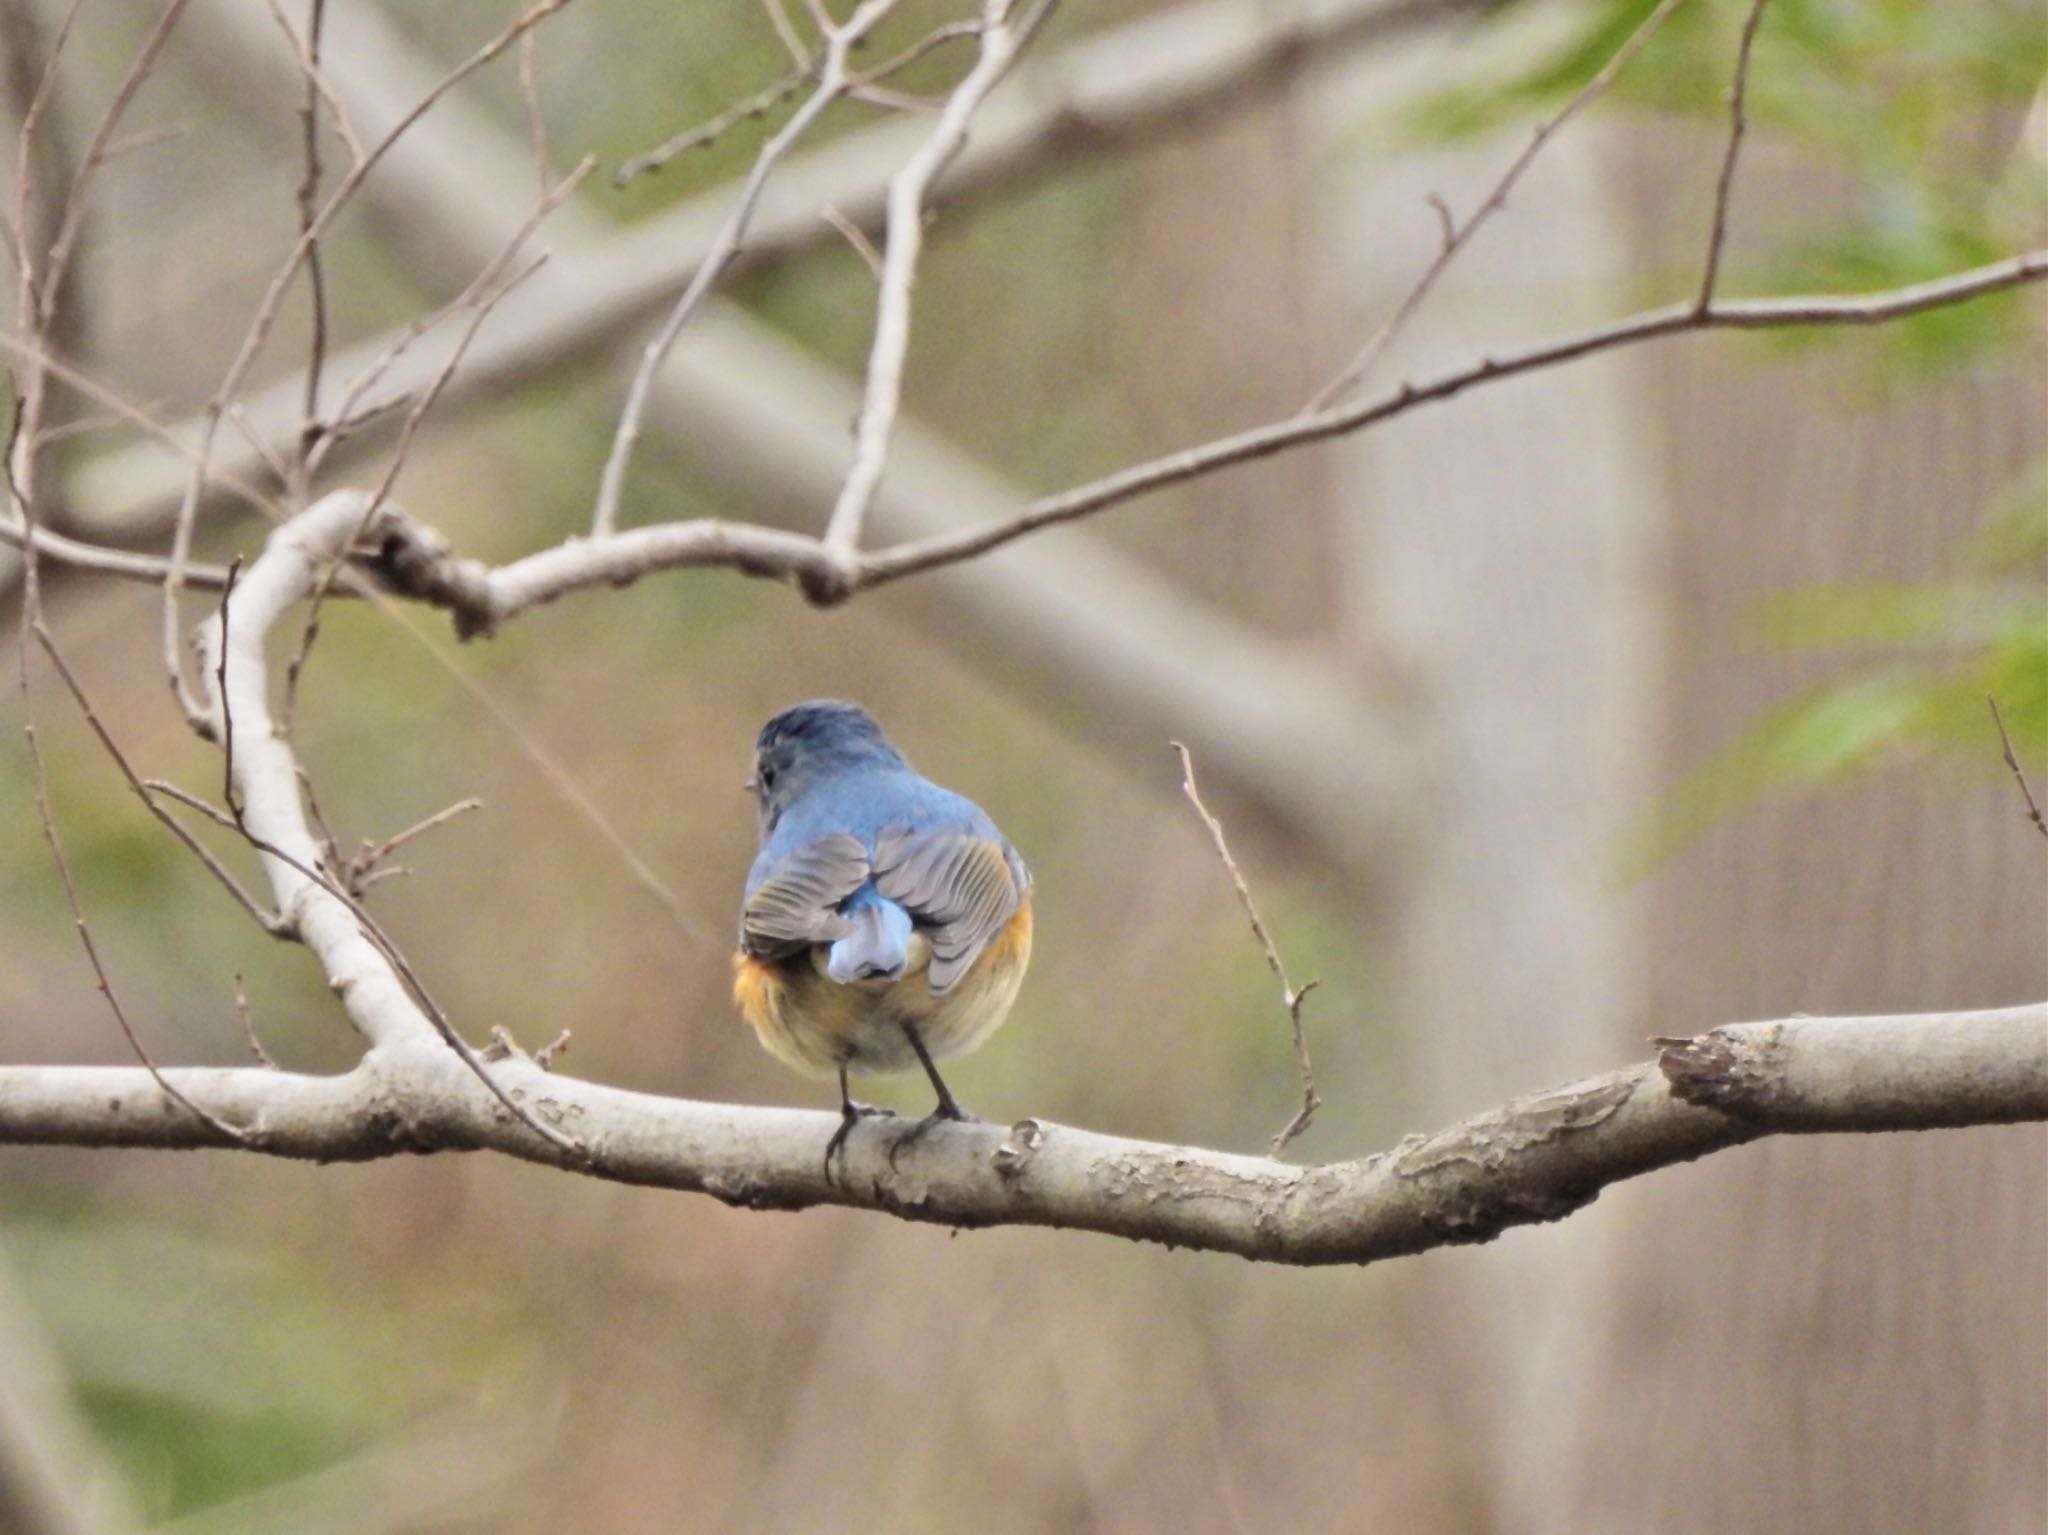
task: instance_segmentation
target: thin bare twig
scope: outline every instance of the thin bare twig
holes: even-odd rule
[[[202,736],[208,727],[206,714],[189,688],[180,647],[178,601],[213,443],[221,418],[271,332],[286,293],[313,246],[391,148],[449,91],[514,45],[520,36],[563,7],[568,0],[537,0],[486,44],[445,73],[337,183],[270,281],[233,361],[202,414],[199,444],[174,524],[170,568],[163,585],[163,624],[164,661],[173,694],[188,721]]]
[[[34,797],[39,821],[79,937],[100,992],[135,1058],[141,1063],[164,1096],[180,1106],[232,1144],[250,1145],[249,1135],[195,1103],[164,1077],[136,1030],[113,985],[88,921],[50,803],[48,769],[34,717],[28,655],[31,636],[55,659],[55,648],[42,621],[37,553],[32,538],[23,547],[23,585],[17,645],[17,679],[23,711],[23,733],[31,760]],[[15,478],[17,455],[22,451],[23,407],[17,402],[3,456],[9,495],[24,526],[34,529],[34,509]]]
[[[454,315],[486,302],[494,306],[510,291],[511,283],[493,293],[492,287],[544,221],[571,196],[597,162],[594,156],[587,155],[554,186],[545,189],[526,218],[454,298],[444,305],[409,322],[345,390],[329,422],[322,425],[309,462],[316,469],[334,445],[361,423],[404,405],[411,420],[427,390],[418,388],[364,405],[362,399],[416,342]],[[431,383],[436,392],[444,387],[454,371],[446,365]]]
[[[932,184],[965,143],[973,115],[1010,68],[1028,31],[1013,24],[1010,0],[983,0],[977,62],[951,93],[928,139],[891,179],[888,190],[885,253],[863,401],[855,429],[855,456],[825,528],[823,543],[827,555],[850,562],[858,552],[864,519],[883,474],[901,398],[904,364],[909,342],[913,286],[923,247],[926,199]]]
[[[22,668],[25,720],[33,723],[27,712],[26,640],[31,633],[69,692],[88,725],[129,786],[153,816],[183,844],[266,932],[279,937],[290,932],[287,922],[264,909],[218,858],[160,805],[113,738],[44,621],[40,598],[39,557],[51,536],[36,524],[30,500],[23,493],[18,467],[27,461],[20,425],[26,408],[18,408],[7,459],[10,499],[16,507],[23,555]],[[41,761],[39,743],[31,742]],[[55,539],[59,545],[69,545],[69,540]],[[48,832],[55,839],[54,822]]]
[[[623,187],[642,175],[658,171],[679,155],[696,148],[709,147],[740,121],[760,117],[817,77],[815,63],[807,62],[791,69],[765,87],[735,103],[700,124],[676,134],[655,147],[621,163],[612,176],[613,185]]]
[[[329,316],[325,274],[318,237],[312,233],[322,175],[319,141],[319,96],[318,77],[326,0],[310,0],[305,50],[306,91],[301,107],[303,174],[296,193],[300,235],[306,244],[306,268],[310,292],[311,330],[304,384],[303,425],[295,458],[299,471],[298,482],[293,485],[294,498],[302,501],[307,493],[306,479],[310,452],[315,438],[313,424],[320,418],[319,399],[328,343]]]
[[[382,875],[379,866],[404,844],[466,813],[482,808],[481,798],[469,797],[448,806],[380,842],[364,841],[358,851],[343,862],[339,870],[343,884],[358,896]]]
[[[771,25],[794,64],[804,66],[811,57],[811,52],[800,37],[781,0],[762,0],[762,5]]]
[[[149,129],[139,130],[122,136],[106,145],[101,155],[102,164],[185,137],[199,125],[196,119],[187,118]]]
[[[883,277],[883,261],[880,253],[859,226],[849,219],[835,206],[829,203],[822,206],[820,212],[825,221],[838,231],[869,270],[878,283]]]
[[[130,788],[157,819],[189,850],[267,934],[281,939],[293,936],[289,920],[266,909],[217,857],[156,801],[155,794],[169,787],[139,777],[126,753],[121,749],[40,616],[34,626],[37,641],[65,685],[85,721]]]
[[[1282,1000],[1289,1017],[1292,1044],[1302,1083],[1302,1105],[1271,1142],[1272,1155],[1277,1158],[1308,1126],[1321,1101],[1315,1085],[1312,1064],[1301,1017],[1302,1002],[1320,983],[1313,978],[1296,989],[1258,912],[1247,883],[1229,849],[1220,821],[1209,811],[1198,793],[1190,751],[1181,741],[1170,743],[1178,756],[1183,774],[1183,791],[1209,833],[1271,971],[1282,986]]]
[[[110,388],[51,354],[30,332],[20,336],[0,330],[0,349],[17,359],[31,376],[41,370],[118,418],[191,467],[202,466],[199,454],[180,434],[166,427],[158,415],[125,399]],[[281,521],[286,514],[274,499],[246,478],[210,461],[203,465],[210,481],[231,492],[271,521]],[[48,548],[49,529],[38,528],[43,547]],[[266,464],[275,461],[274,454],[263,454]],[[0,525],[0,538],[8,537],[7,529]],[[216,587],[219,567],[214,567]]]
[[[942,24],[880,65],[852,77],[851,88],[863,90],[876,86],[950,42],[978,36],[984,24],[978,19],[963,19]]]
[[[1310,443],[1345,436],[1469,390],[1627,346],[1691,332],[1882,324],[2048,279],[2048,248],[1929,281],[1864,295],[1828,295],[1718,301],[1702,312],[1691,299],[1466,364],[1420,382],[1405,382],[1375,398],[1260,426],[1134,466],[1036,502],[1008,521],[905,543],[868,556],[859,563],[853,591],[968,559],[1049,526],[1068,522],[1147,494]]]
[[[522,110],[526,120],[539,197],[545,201],[550,195],[552,179],[546,122],[540,102],[538,78],[538,38],[530,30],[519,39],[518,80]]]
[[[1702,311],[1712,306],[1724,250],[1730,202],[1738,157],[1747,128],[1746,96],[1753,46],[1767,0],[1753,0],[1741,32],[1736,66],[1729,94],[1730,129],[1718,180],[1702,282],[1697,304]]]
[[[816,86],[790,119],[763,144],[741,185],[732,209],[654,338],[643,349],[602,475],[591,525],[592,537],[602,537],[615,530],[629,462],[642,431],[655,377],[685,327],[740,248],[767,183],[782,158],[847,90],[850,53],[896,6],[900,0],[865,0],[842,26],[817,10],[823,45],[816,65]]]
[[[300,72],[326,107],[334,130],[348,153],[351,165],[359,165],[366,157],[366,152],[352,125],[339,93],[305,39],[301,38],[283,8],[282,0],[265,0],[273,20],[293,49]]]
[[[238,971],[234,978],[234,1002],[237,1016],[245,1041],[254,1057],[261,1066],[271,1070],[279,1069],[277,1063],[264,1048],[254,1027],[243,975]]]
[[[45,334],[55,318],[60,293],[73,251],[83,227],[91,180],[105,160],[106,147],[113,139],[123,116],[149,74],[184,10],[188,0],[167,0],[155,26],[130,64],[85,147],[76,173],[66,193],[56,235],[45,262],[39,302],[41,323]]]
[[[1988,695],[1986,699],[2001,741],[2004,761],[2010,770],[2024,798],[2028,818],[2043,837],[2048,837],[2048,823],[2044,818],[2017,758],[2014,747],[1995,699]]]
[[[1305,417],[1324,411],[1352,392],[1430,294],[1436,283],[1484,223],[1505,206],[1509,194],[1552,137],[1581,110],[1599,98],[1663,24],[1687,0],[1662,0],[1583,88],[1554,115],[1536,127],[1529,140],[1463,225],[1456,225],[1440,197],[1430,199],[1445,229],[1440,249],[1409,293],[1342,370],[1313,395],[1298,415]]]
[[[235,781],[234,742],[232,714],[223,706],[223,780],[224,800],[237,828],[246,832],[243,810]],[[241,567],[241,559],[238,554],[229,563],[218,609],[218,619],[223,631],[218,681],[222,696],[225,700],[228,609],[233,596],[235,581]]]
[[[239,403],[227,409],[226,418],[260,458],[279,486],[290,488],[295,497],[302,494],[302,489],[294,484],[295,476],[291,467],[281,459],[266,438],[248,420],[246,411]]]
[[[477,303],[471,320],[432,381],[409,409],[390,462],[379,485],[366,504],[356,534],[342,544],[325,567],[312,594],[300,644],[287,670],[282,728],[289,733],[295,716],[299,680],[318,634],[320,613],[354,546],[366,532],[390,494],[406,464],[419,427],[460,364],[472,342],[499,302],[544,265],[549,256],[543,251]],[[587,172],[592,161],[587,158],[573,175],[577,181]]]

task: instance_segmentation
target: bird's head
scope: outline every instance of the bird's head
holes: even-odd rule
[[[763,834],[771,830],[789,806],[830,775],[864,768],[908,766],[870,715],[856,704],[834,700],[812,700],[781,711],[765,724],[757,740],[753,775],[746,787],[753,793],[760,811]]]

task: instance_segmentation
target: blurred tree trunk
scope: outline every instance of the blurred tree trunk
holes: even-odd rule
[[[1939,405],[1904,384],[1860,414],[1835,404],[1873,378],[1847,358],[1786,361],[1739,342],[1680,343],[1571,369],[1414,417],[1339,449],[1338,514],[1351,539],[1355,627],[1401,671],[1433,750],[1432,792],[1392,891],[1395,1016],[1415,1020],[1419,1123],[1641,1053],[1642,1037],[1797,1011],[1870,1012],[2009,1003],[2044,991],[2042,848],[2019,816],[2011,784],[1905,771],[1737,816],[1634,892],[1611,884],[1619,840],[1659,791],[1814,674],[1742,645],[1738,626],[1750,598],[1815,582],[1931,579],[2021,462],[2043,404],[2037,378],[1986,377]],[[1876,1141],[1777,1143],[1606,1195],[1594,1210],[1439,1268],[1430,1281],[1498,1530],[1991,1531],[2039,1528],[2048,1353],[2041,1132],[2024,1128]],[[1659,298],[1698,267],[1716,146],[1709,134],[1657,135],[1609,116],[1562,135],[1381,366],[1379,381]],[[1526,128],[1470,151],[1378,163],[1356,152],[1355,102],[1380,95],[1351,78],[1325,97],[1342,167],[1327,189],[1317,278],[1356,307],[1361,341],[1428,262],[1437,232],[1423,197],[1440,191],[1461,214],[1490,186]],[[1742,291],[1741,230],[1786,228],[1813,177],[1764,153],[1746,165],[1729,291]],[[1422,53],[1381,71],[1426,70]]]

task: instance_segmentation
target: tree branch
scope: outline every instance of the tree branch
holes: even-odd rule
[[[1709,330],[1749,330],[1885,323],[2039,281],[2048,276],[2048,248],[1937,279],[1864,295],[1819,295],[1671,305],[1483,359],[1418,383],[1408,382],[1369,400],[1271,423],[1135,466],[1037,502],[1004,523],[897,546],[862,561],[856,589],[975,557],[1045,527],[1071,521],[1140,496],[1309,443],[1347,435],[1480,386],[1566,364],[1599,353],[1664,337]]]
[[[659,524],[561,543],[494,568],[457,555],[436,534],[395,516],[381,556],[381,570],[399,591],[451,610],[463,636],[491,633],[503,620],[577,590],[626,584],[668,569],[717,567],[800,585],[815,602],[832,603],[913,574],[963,563],[1048,527],[1070,522],[1145,495],[1307,444],[1344,436],[1485,385],[1571,363],[1609,350],[1699,331],[1878,325],[2048,279],[2048,248],[1913,285],[1861,295],[1816,295],[1674,304],[1486,358],[1358,403],[1274,422],[1159,458],[1031,503],[1011,517],[894,545],[844,561],[817,537],[776,528],[711,519]],[[52,558],[118,575],[151,578],[168,563],[39,535],[36,548]],[[0,543],[21,545],[29,530],[0,522]]]
[[[956,1228],[1016,1224],[1091,1231],[1290,1264],[1363,1264],[1443,1246],[1486,1241],[1515,1226],[1558,1220],[1589,1203],[1606,1185],[1772,1134],[1926,1129],[2048,1120],[2048,1003],[1988,1011],[1734,1024],[1668,1046],[1657,1060],[1525,1097],[1366,1158],[1307,1167],[1189,1147],[1131,1140],[1029,1119],[1012,1126],[946,1125],[899,1147],[904,1127],[867,1121],[852,1135],[842,1177],[827,1180],[818,1152],[840,1122],[837,1114],[668,1099],[559,1077],[518,1055],[492,1063],[495,1077],[526,1110],[583,1140],[591,1159],[572,1163],[529,1131],[429,1039],[377,1047],[348,1075],[312,1077],[257,1068],[181,1068],[168,1073],[181,1093],[250,1131],[251,1150],[305,1161],[364,1161],[405,1153],[487,1149],[624,1183],[705,1193],[737,1207],[790,1210],[838,1204]],[[0,1144],[187,1148],[219,1144],[207,1129],[166,1100],[140,1067],[0,1066]]]

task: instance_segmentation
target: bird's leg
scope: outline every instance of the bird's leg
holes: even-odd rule
[[[866,1117],[893,1117],[894,1111],[884,1107],[859,1102],[851,1097],[847,1067],[841,1064],[838,1074],[841,1096],[841,1122],[828,1142],[824,1156],[824,1174],[828,1182],[833,1181],[832,1166],[835,1157],[843,1157],[845,1146],[852,1130],[859,1120]]]
[[[889,1160],[893,1168],[901,1151],[917,1141],[939,1122],[980,1123],[979,1118],[959,1104],[942,1079],[929,1052],[915,1026],[904,1020],[901,1025],[919,1061],[938,1097],[938,1103],[933,1112],[910,1127],[890,1145]]]
[[[926,1119],[927,1124],[940,1120],[971,1123],[980,1122],[977,1116],[963,1108],[952,1095],[938,1072],[931,1056],[914,1025],[904,1021],[902,1026],[910,1043],[938,1098],[937,1108]]]

